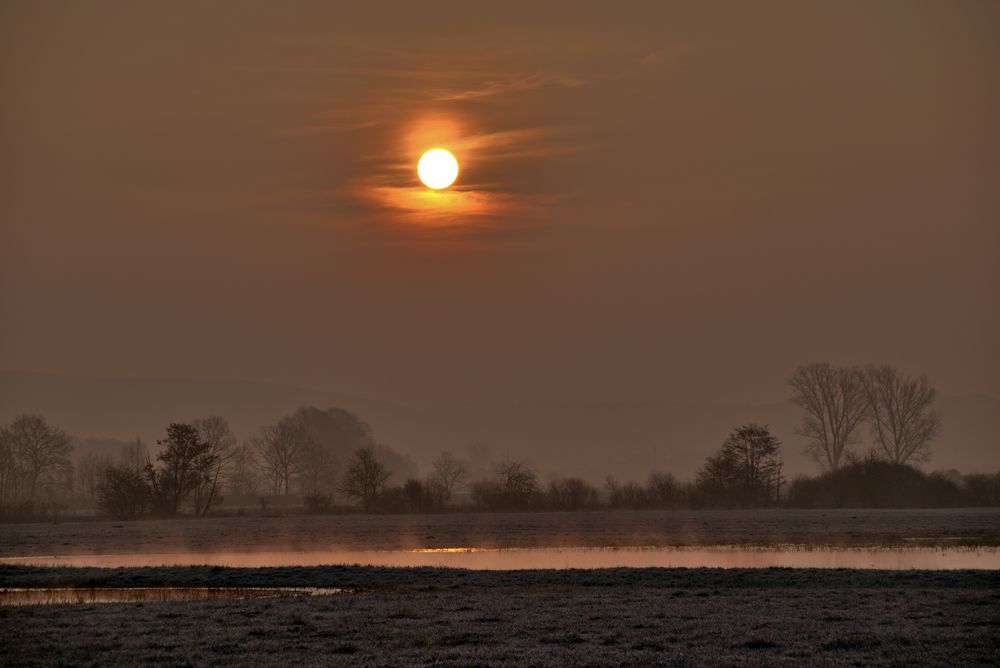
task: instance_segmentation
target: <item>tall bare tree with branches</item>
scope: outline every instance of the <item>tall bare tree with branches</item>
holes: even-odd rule
[[[436,458],[432,464],[431,480],[443,489],[446,502],[451,499],[452,495],[468,476],[468,469],[467,464],[450,452],[444,451]]]
[[[370,510],[390,477],[391,473],[378,458],[373,447],[364,447],[356,450],[347,469],[341,487],[341,491],[346,497],[359,500],[365,510]]]
[[[227,473],[226,486],[228,493],[244,496],[257,493],[259,489],[260,475],[261,468],[258,462],[257,450],[254,446],[254,438],[245,441],[234,449],[230,467]]]
[[[941,416],[932,407],[937,394],[925,376],[914,377],[906,376],[893,366],[870,366],[865,369],[863,381],[868,407],[868,421],[874,440],[888,461],[898,464],[904,464],[910,461],[925,461],[930,456],[930,442],[941,432]]]
[[[864,379],[861,370],[855,367],[834,367],[827,363],[814,363],[798,367],[787,382],[792,389],[791,401],[805,411],[803,423],[796,432],[807,439],[807,452],[827,470],[834,471],[838,469],[848,449],[857,442],[857,433],[868,412],[869,404],[866,396]]]
[[[217,498],[221,482],[232,463],[235,452],[236,439],[231,430],[227,420],[218,416],[211,416],[195,419],[192,424],[206,445],[212,458],[211,468],[195,490],[194,497],[194,509],[197,516],[204,516]]]
[[[271,493],[289,495],[292,481],[300,471],[303,455],[309,444],[309,434],[302,422],[292,416],[286,416],[276,424],[263,427],[259,435],[250,440],[258,456],[258,461],[268,481]]]
[[[25,414],[16,416],[9,424],[0,425],[0,506],[24,504],[30,507],[38,501],[40,494],[44,489],[60,485],[72,471],[72,464],[69,458],[73,446],[67,433],[49,424],[43,416]]]

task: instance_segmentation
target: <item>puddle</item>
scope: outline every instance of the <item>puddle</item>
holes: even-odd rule
[[[13,606],[59,604],[115,603],[181,601],[196,601],[220,599],[238,599],[273,598],[291,596],[326,596],[346,592],[344,589],[328,588],[202,587],[142,587],[132,588],[100,587],[96,588],[0,588],[0,606]]]
[[[491,549],[466,547],[381,551],[285,551],[35,556],[0,558],[0,564],[18,564],[40,566],[103,567],[107,568],[205,565],[231,567],[300,567],[331,565],[356,565],[398,567],[449,567],[482,570],[557,569],[585,569],[622,567],[745,568],[789,567],[796,568],[909,570],[1000,569],[1000,547],[820,548],[800,546],[745,547],[741,546],[713,546],[709,547],[647,547],[509,548]]]

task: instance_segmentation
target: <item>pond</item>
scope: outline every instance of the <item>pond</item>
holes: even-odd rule
[[[138,567],[203,565],[233,567],[300,567],[334,565],[354,565],[400,567],[450,567],[482,570],[632,568],[767,568],[771,567],[906,570],[1000,569],[1000,549],[993,547],[842,548],[778,545],[774,546],[615,547],[489,548],[464,547],[358,551],[354,550],[210,552],[127,554],[57,555],[0,558],[0,564],[84,567]]]

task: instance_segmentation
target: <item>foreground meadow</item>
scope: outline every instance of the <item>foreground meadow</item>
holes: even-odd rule
[[[341,567],[274,569],[177,568],[173,569],[48,569],[0,566],[0,586],[61,586],[238,585],[348,587],[352,592],[321,597],[189,602],[63,605],[0,608],[0,640],[6,665],[126,665],[152,661],[181,665],[243,665],[269,663],[304,665],[646,665],[650,664],[729,665],[737,663],[947,665],[1000,662],[1000,573],[992,571],[900,572],[785,570],[637,569],[499,572]]]
[[[129,665],[153,661],[179,665],[293,664],[298,665],[620,665],[844,664],[944,665],[1000,663],[1000,570],[935,571],[919,570],[633,568],[497,571],[347,566],[277,566],[266,568],[207,566],[112,568],[0,565],[0,587],[322,587],[348,590],[334,595],[196,601],[68,604],[0,608],[0,665]],[[996,546],[1000,541],[1000,511],[993,509],[958,510],[704,511],[239,517],[130,522],[73,522],[0,525],[0,556],[189,553],[195,558],[221,551],[357,549],[390,550],[419,548],[680,545],[904,547],[913,546]]]

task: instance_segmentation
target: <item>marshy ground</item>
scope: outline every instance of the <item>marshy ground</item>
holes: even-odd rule
[[[348,567],[273,569],[180,568],[170,569],[60,569],[1,567],[0,586],[150,586],[157,585],[346,587],[350,593],[319,597],[110,604],[54,605],[0,608],[0,641],[5,665],[122,665],[153,661],[189,665],[249,664],[468,665],[638,665],[649,664],[730,665],[738,663],[797,664],[967,664],[1000,662],[1000,573],[993,571],[921,571],[633,569],[495,572],[433,569],[387,569]]]
[[[293,515],[270,517],[237,516],[171,520],[113,521],[67,521],[0,525],[0,556],[123,553],[209,552],[225,550],[319,550],[333,548],[360,550],[466,547],[498,548],[509,547],[748,545],[786,544],[867,547],[930,545],[1000,545],[1000,508],[974,508],[970,509],[714,510],[553,512],[525,513],[458,513],[415,515]]]
[[[144,662],[195,665],[295,664],[302,665],[617,665],[850,664],[1000,664],[1000,570],[706,569],[632,569],[495,571],[343,566],[247,568],[208,567],[76,568],[0,565],[0,587],[324,587],[350,590],[337,595],[0,607],[0,663],[7,665],[127,665]],[[503,515],[256,517],[124,523],[84,522],[0,526],[1,556],[52,554],[122,554],[264,549],[301,550],[338,548],[382,550],[463,546],[500,547],[667,545],[776,545],[872,547],[920,545],[997,546],[1000,518],[997,510],[865,511],[720,511],[553,513]]]

